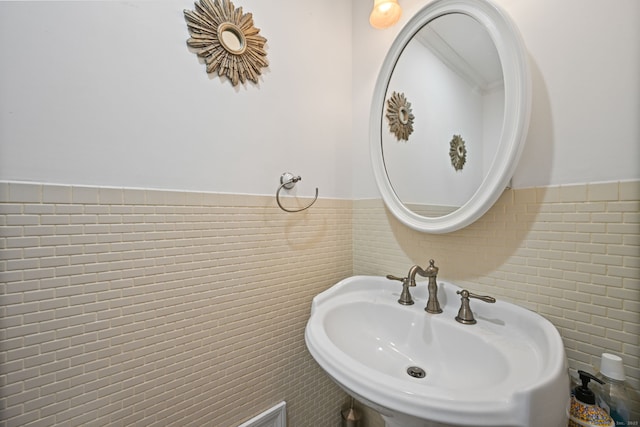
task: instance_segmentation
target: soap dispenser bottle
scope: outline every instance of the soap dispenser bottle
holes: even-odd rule
[[[604,384],[593,388],[596,395],[596,404],[607,411],[617,426],[627,426],[629,423],[629,416],[630,400],[625,381],[625,376],[623,362],[619,356],[607,353],[603,353],[601,359],[600,373],[595,376],[604,382]]]
[[[595,395],[589,388],[588,384],[592,380],[601,383],[603,382],[591,374],[584,371],[578,371],[582,385],[575,387],[574,394],[571,399],[569,427],[615,427],[614,422],[605,410],[595,405],[596,400]]]

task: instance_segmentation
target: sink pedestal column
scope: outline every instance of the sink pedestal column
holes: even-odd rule
[[[452,425],[423,420],[411,417],[406,417],[386,416],[381,414],[381,416],[385,422],[385,427],[454,427]]]

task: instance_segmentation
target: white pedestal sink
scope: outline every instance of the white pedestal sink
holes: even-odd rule
[[[555,327],[544,318],[522,307],[499,301],[492,305],[472,299],[471,307],[477,321],[476,325],[464,325],[454,321],[461,303],[456,291],[461,288],[440,281],[438,295],[444,313],[434,315],[425,312],[427,285],[424,281],[411,289],[415,305],[404,306],[397,303],[402,284],[380,277],[356,276],[344,280],[314,298],[305,336],[308,349],[320,366],[347,392],[382,415],[388,427],[480,426],[503,427],[565,427],[567,423],[566,411],[569,403],[569,380],[563,343]]]

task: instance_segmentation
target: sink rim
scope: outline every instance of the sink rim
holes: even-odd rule
[[[400,306],[396,301],[401,289],[399,284],[378,276],[353,276],[339,282],[313,299],[311,313],[305,332],[305,341],[310,352],[319,364],[337,383],[363,401],[380,410],[388,409],[416,417],[441,422],[479,425],[528,425],[523,417],[529,416],[528,411],[527,395],[542,389],[566,375],[567,402],[569,385],[564,347],[558,332],[550,322],[541,316],[520,306],[500,301],[490,305],[477,301],[471,306],[477,314],[478,324],[470,326],[460,324],[454,320],[459,304],[459,297],[454,293],[461,288],[448,282],[439,281],[439,293],[444,312],[438,315],[431,315],[423,311],[426,300],[426,283],[420,282],[417,287],[411,288],[416,302],[413,306]],[[331,309],[352,302],[360,301],[388,305],[398,309],[411,311],[427,318],[430,322],[452,322],[452,326],[467,332],[491,330],[490,316],[497,311],[514,317],[509,317],[509,328],[530,322],[538,326],[538,340],[543,340],[548,347],[562,350],[553,354],[541,354],[536,357],[544,363],[540,369],[543,375],[516,390],[502,394],[500,398],[453,399],[436,393],[438,389],[425,383],[423,379],[415,379],[408,376],[401,379],[382,373],[343,353],[328,336],[322,326],[325,317]],[[500,419],[500,424],[496,424],[496,417]],[[538,344],[536,340],[529,340]],[[545,349],[537,348],[541,352]]]
[[[479,334],[473,334],[468,326],[447,320],[448,311],[444,317],[426,314],[423,309],[424,305],[419,302],[411,307],[403,307],[385,302],[377,303],[370,301],[347,301],[327,307],[322,320],[324,333],[332,344],[347,357],[381,375],[389,375],[410,388],[414,380],[406,375],[406,368],[417,366],[426,370],[426,378],[415,382],[415,387],[420,389],[438,387],[438,394],[456,394],[457,399],[466,394],[473,394],[487,389],[489,382],[496,396],[506,383],[521,382],[533,375],[520,369],[525,361],[532,362],[531,368],[536,369],[538,360],[533,355],[536,349],[529,345],[522,345],[522,339],[517,346],[511,341],[505,345],[505,338],[491,331],[474,328]],[[506,356],[505,350],[521,353],[520,360],[513,362]],[[482,369],[477,370],[466,364],[471,354]],[[380,318],[390,319],[394,311],[402,312],[400,318],[390,323]],[[365,306],[355,319],[350,312],[358,305]],[[443,364],[449,354],[452,365]],[[509,371],[520,375],[508,377]],[[334,337],[335,329],[339,329],[338,337]],[[349,335],[350,329],[359,333]],[[401,333],[396,336],[394,332],[397,328]],[[369,326],[370,331],[361,332]],[[470,348],[473,352],[466,353]]]

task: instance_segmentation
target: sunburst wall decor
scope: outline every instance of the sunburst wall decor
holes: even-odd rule
[[[393,92],[391,96],[387,101],[387,109],[386,116],[389,123],[390,131],[395,134],[397,139],[407,141],[409,136],[413,131],[413,124],[414,116],[411,109],[411,103],[408,102],[403,93],[399,93]]]
[[[196,54],[205,60],[207,73],[217,73],[230,79],[234,86],[247,80],[257,83],[262,68],[268,65],[264,48],[267,39],[259,35],[260,30],[254,27],[252,13],[243,13],[242,7],[236,9],[230,0],[199,0],[195,5],[195,11],[184,10],[184,14],[191,37],[187,41],[188,46],[196,49]]]
[[[450,150],[449,152],[451,160],[452,165],[456,171],[462,170],[466,162],[466,158],[467,152],[464,141],[460,135],[454,135],[450,143]]]

